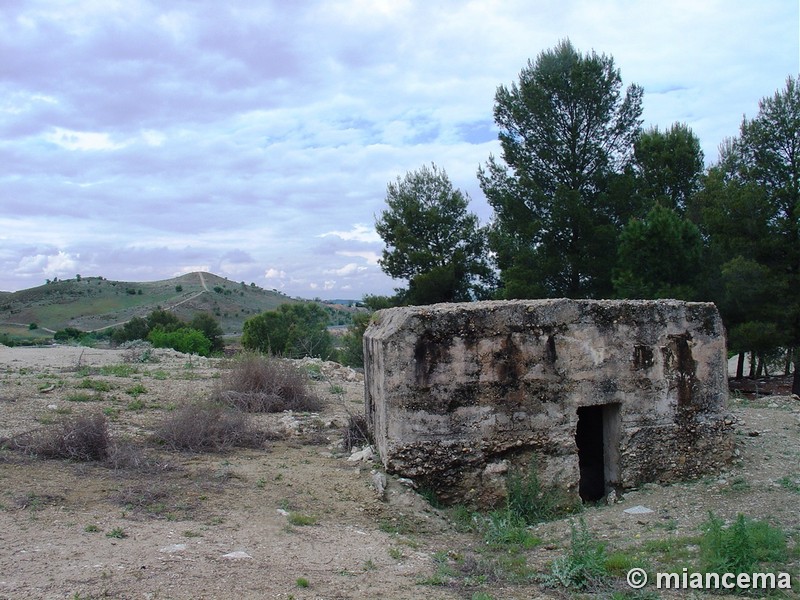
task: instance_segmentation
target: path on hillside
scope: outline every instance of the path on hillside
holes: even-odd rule
[[[198,273],[203,290],[195,293],[180,301],[172,305],[165,308],[165,310],[173,310],[179,306],[196,298],[205,293],[210,293],[210,291],[205,280],[202,272],[198,272]],[[124,325],[132,319],[127,319],[127,320],[110,324],[99,328],[86,330],[86,333],[92,333],[102,331],[111,328]],[[30,324],[7,322],[3,324],[22,326],[26,327]],[[56,331],[39,325],[39,329],[55,334]]]
[[[201,284],[205,292],[210,292],[210,291],[207,286],[202,271],[198,271],[198,274],[200,278]]]

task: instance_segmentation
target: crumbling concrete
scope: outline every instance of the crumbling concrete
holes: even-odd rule
[[[613,490],[618,491],[645,483],[682,480],[719,468],[732,457],[733,443],[727,404],[726,350],[722,323],[714,304],[671,301],[595,301],[555,300],[463,303],[389,309],[377,312],[364,336],[367,417],[386,470],[413,479],[445,501],[490,505],[503,499],[505,475],[511,467],[528,465],[533,457],[543,485],[557,485],[585,500],[597,500]]]

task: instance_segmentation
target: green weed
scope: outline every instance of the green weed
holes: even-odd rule
[[[309,526],[317,524],[317,519],[316,517],[295,512],[291,512],[288,517],[288,521],[291,525],[300,526]]]
[[[755,521],[748,519],[742,514],[738,515],[736,521],[727,527],[723,527],[723,521],[710,512],[709,519],[702,525],[703,533],[700,545],[702,566],[708,572],[752,573],[761,563],[784,563],[788,557],[786,534],[781,530],[770,525],[764,521]]]
[[[551,566],[551,574],[545,578],[545,583],[552,586],[557,585],[568,589],[581,590],[598,587],[608,578],[609,572],[606,565],[607,557],[604,545],[596,540],[588,530],[585,521],[581,517],[578,528],[571,522],[571,540],[569,553],[554,560]]]
[[[117,539],[122,539],[128,537],[128,534],[122,528],[118,527],[111,530],[111,531],[106,534],[106,537]]]

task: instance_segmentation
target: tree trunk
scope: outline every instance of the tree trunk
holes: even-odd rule
[[[741,380],[743,377],[745,353],[741,351],[738,356],[735,380]]]
[[[753,380],[756,376],[756,355],[755,351],[750,351],[749,378]]]
[[[757,356],[757,367],[755,377],[756,379],[760,379],[762,377],[764,364],[763,354],[759,353]]]
[[[796,395],[800,396],[800,351],[796,347],[794,357],[794,372],[792,389],[792,393]]]

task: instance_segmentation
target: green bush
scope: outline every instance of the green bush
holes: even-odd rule
[[[218,322],[214,317],[207,313],[197,313],[188,324],[190,328],[200,331],[211,342],[211,352],[221,352],[224,350],[223,331]]]
[[[371,316],[367,313],[356,313],[353,318],[353,324],[342,338],[342,346],[339,356],[339,362],[348,366],[355,367],[364,367],[363,340],[363,335],[370,322]]]
[[[165,331],[159,327],[150,331],[147,339],[157,348],[171,348],[180,352],[191,354],[197,354],[201,356],[209,356],[211,352],[211,341],[203,335],[202,331],[185,327],[172,331]]]
[[[331,336],[327,329],[329,314],[318,305],[313,303],[297,303],[295,304],[284,304],[274,311],[268,311],[245,321],[243,328],[242,344],[246,349],[266,353],[270,353],[290,358],[315,357],[329,359],[333,354],[333,344]]]

